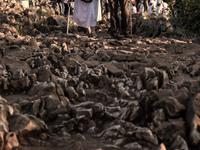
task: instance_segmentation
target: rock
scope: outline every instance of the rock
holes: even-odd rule
[[[154,145],[158,145],[158,141],[157,136],[152,133],[152,131],[147,128],[137,127],[133,130],[132,131],[128,131],[127,135],[138,140],[138,142],[143,143],[147,143],[151,145],[151,144]]]
[[[112,145],[107,144],[103,146],[103,149],[108,150],[112,149],[113,150],[120,150],[120,147],[113,145]]]
[[[67,87],[66,90],[66,92],[70,99],[71,98],[77,99],[79,96],[77,92],[75,91],[74,87]]]
[[[123,146],[125,149],[132,150],[142,150],[143,149],[141,145],[139,143],[135,142],[131,143],[130,143]]]
[[[196,64],[189,68],[190,71],[191,69],[190,74],[192,76],[199,76],[200,74],[200,69],[199,64],[200,63]]]
[[[59,46],[55,44],[51,44],[51,48],[50,46],[51,50],[52,50],[56,53],[62,53],[62,47]]]
[[[99,134],[98,133],[98,137],[111,138],[116,139],[117,137],[121,137],[120,136],[125,134],[125,129],[120,125],[114,125],[110,127],[103,131]]]
[[[141,79],[138,75],[136,82],[136,86],[138,91],[142,90],[143,86],[143,84]]]
[[[113,75],[117,77],[121,75],[123,75],[123,70],[116,67],[114,64],[110,63],[106,63],[104,64],[105,66],[108,70],[108,72],[109,72]]]
[[[9,130],[9,122],[7,120],[8,115],[6,114],[9,114],[9,109],[7,105],[0,104],[0,119],[1,127],[1,131],[6,132],[10,131]]]
[[[123,87],[119,87],[119,91],[120,95],[122,98],[129,97],[130,95],[128,91]]]
[[[24,77],[24,75],[23,70],[21,69],[19,69],[15,71],[13,75],[13,79],[16,79],[14,80],[19,79]]]
[[[160,126],[161,125],[164,120],[165,122],[166,117],[165,119],[165,114],[163,110],[164,109],[159,109],[155,111],[154,110],[152,117],[153,117],[153,121],[156,126]]]
[[[89,119],[92,118],[93,114],[93,110],[92,109],[88,109],[78,108],[77,111],[77,116],[84,116]]]
[[[66,26],[67,24],[67,20],[62,18],[58,16],[53,16],[55,17],[50,16],[52,17],[48,17],[47,20],[48,25],[53,25]]]
[[[181,136],[177,135],[177,136],[174,141],[172,145],[170,146],[172,150],[173,149],[178,149],[185,150],[189,150],[187,143]]]
[[[189,92],[187,88],[186,87],[182,87],[184,88],[179,89],[173,93],[176,93],[176,96],[175,96],[179,102],[185,106],[188,104]]]
[[[167,150],[166,145],[165,147],[164,143],[161,143],[159,149],[157,150]]]
[[[29,41],[29,45],[30,45],[32,49],[36,50],[39,49],[39,46],[35,38],[33,38]]]
[[[164,98],[154,103],[153,106],[157,108],[164,108],[165,113],[170,116],[172,117],[176,117],[178,116],[186,109],[185,106],[180,103],[176,98],[172,97],[168,97]]]
[[[55,84],[52,82],[48,83],[46,82],[42,82],[40,83],[34,84],[33,86],[28,93],[30,96],[40,97],[43,96],[47,96],[52,95],[52,97],[57,97]]]
[[[160,87],[167,85],[165,84],[169,83],[168,73],[167,75],[166,71],[159,69],[155,67],[153,69],[158,77],[159,81],[159,88],[162,88]]]
[[[45,129],[47,128],[45,123],[37,118],[33,116],[29,115],[16,114],[12,116],[9,119],[9,125],[10,131],[17,133],[17,135],[22,135],[27,134],[33,131],[37,131],[40,130]]]
[[[154,129],[155,134],[157,135],[159,140],[161,140],[164,144],[169,145],[171,145],[174,141],[177,135],[179,135],[183,137],[186,137],[186,126],[184,121],[181,117],[180,119],[175,119],[167,121],[162,122],[159,126]]]
[[[85,116],[80,116],[75,118],[74,118],[68,121],[63,122],[63,124],[68,132],[71,131],[76,130],[80,132],[85,132],[87,129],[88,131],[89,121]]]
[[[74,139],[80,141],[85,141],[86,140],[85,136],[79,133],[78,133],[74,135],[73,138]]]
[[[55,98],[53,98],[49,96],[50,97],[45,98],[45,104],[47,105],[45,105],[47,112],[48,115],[53,114],[57,109],[60,104],[60,103],[59,99]]]
[[[13,89],[14,87],[13,91],[16,91],[20,89],[27,89],[29,87],[30,83],[30,81],[28,77],[27,76],[16,80],[12,80],[10,81],[10,85]]]
[[[0,18],[0,24],[6,23],[7,21],[7,15],[2,12],[0,12],[0,16],[1,20]]]
[[[156,77],[152,79],[148,79],[146,82],[146,87],[147,91],[156,90],[158,90],[159,84],[158,78]]]
[[[147,80],[151,78],[154,78],[156,75],[155,71],[153,69],[145,67],[144,70],[141,75],[141,79],[145,82]]]
[[[190,131],[189,135],[189,139],[191,144],[196,146],[200,144],[200,133],[198,127],[200,126],[199,121],[200,123],[200,119],[199,116],[200,112],[198,108],[199,105],[200,107],[200,94],[198,93],[194,98],[189,101],[187,109],[186,118],[186,122],[188,126]]]
[[[50,70],[50,66],[46,65],[47,66],[40,67],[38,70],[38,78],[37,78],[39,82],[51,81],[51,78],[52,74]]]
[[[16,135],[14,132],[10,132],[10,133],[6,135],[6,142],[5,149],[8,150],[12,150],[19,147],[19,143]]]

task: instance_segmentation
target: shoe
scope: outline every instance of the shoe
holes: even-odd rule
[[[118,40],[121,40],[122,38],[123,37],[119,34],[112,32],[110,35],[114,38]]]
[[[124,33],[124,37],[127,38],[131,38],[131,37],[128,33]]]

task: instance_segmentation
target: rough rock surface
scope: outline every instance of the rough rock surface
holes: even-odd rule
[[[27,150],[36,149],[97,150],[164,150],[168,149],[199,150],[200,146],[200,77],[200,45],[182,37],[172,36],[173,28],[167,18],[146,18],[140,15],[134,16],[138,20],[134,21],[134,38],[116,40],[107,33],[107,25],[103,20],[97,29],[98,38],[90,38],[73,26],[70,27],[70,33],[66,35],[66,18],[55,15],[57,10],[53,10],[49,2],[44,0],[40,6],[25,9],[16,3],[0,3],[0,76],[0,149],[10,150],[16,148]]]

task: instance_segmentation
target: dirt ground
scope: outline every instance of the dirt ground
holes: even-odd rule
[[[13,132],[17,135],[21,150],[84,150],[158,150],[173,149],[195,150],[200,148],[199,114],[200,98],[200,45],[192,39],[187,38],[181,34],[174,36],[164,36],[167,34],[160,34],[155,37],[149,37],[140,35],[136,32],[129,38],[116,39],[108,33],[108,24],[102,21],[97,27],[97,37],[88,37],[84,32],[77,30],[75,26],[71,28],[70,33],[67,34],[61,30],[53,30],[47,33],[36,32],[36,36],[22,35],[18,35],[12,32],[6,32],[0,31],[0,95],[8,101],[6,102],[0,97],[1,103],[6,106],[6,109],[1,109],[1,117],[8,113],[8,108],[13,107],[13,115],[8,115],[3,119],[8,121],[8,132]],[[23,119],[13,120],[21,115],[22,117],[28,116],[31,123],[27,124]]]

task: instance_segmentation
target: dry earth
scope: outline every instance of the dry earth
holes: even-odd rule
[[[69,34],[65,34],[66,26],[59,23],[66,20],[58,16],[46,18],[49,22],[48,26],[43,25],[37,26],[30,23],[33,10],[29,9],[23,9],[19,11],[18,16],[10,9],[16,6],[1,4],[2,16],[7,16],[8,20],[1,21],[0,40],[0,95],[0,141],[1,149],[11,149],[18,148],[24,150],[31,150],[35,149],[48,150],[158,150],[170,149],[195,150],[200,149],[200,50],[200,45],[192,40],[186,38],[180,33],[174,33],[167,19],[154,18],[150,21],[141,16],[136,16],[134,22],[134,38],[117,40],[110,36],[107,31],[107,26],[104,21],[99,24],[96,38],[91,38],[71,25]],[[19,33],[20,26],[24,27],[25,34]],[[29,22],[32,27],[24,25],[24,20]],[[156,24],[155,20],[161,22],[159,28]]]

